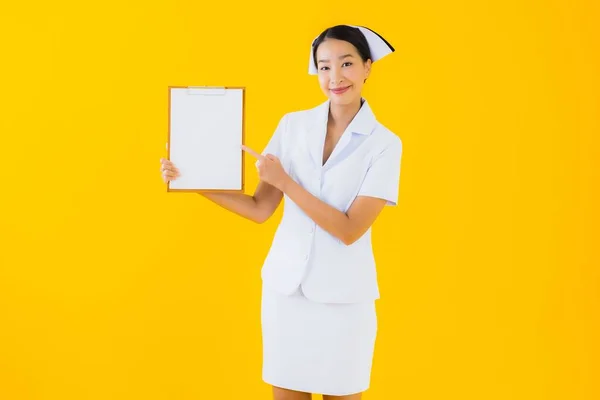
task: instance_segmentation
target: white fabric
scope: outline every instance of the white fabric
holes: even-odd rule
[[[360,26],[348,25],[358,29],[362,32],[366,39],[371,53],[371,57],[372,63],[395,51],[395,49],[387,44],[384,40],[371,30],[367,28]],[[311,49],[309,59],[309,64],[308,73],[311,75],[317,75],[318,71],[314,63],[313,51],[313,47],[311,43]],[[315,40],[319,37],[317,36]]]
[[[401,139],[377,121],[367,101],[363,99],[361,108],[343,134],[326,163],[322,165],[323,150],[330,104],[329,100],[312,109],[288,113],[282,117],[274,133],[262,154],[271,153],[279,158],[287,173],[308,191],[326,203],[343,212],[347,212],[357,196],[370,196],[385,199],[390,206],[396,205],[398,197],[402,143]],[[318,302],[341,303],[362,302],[379,298],[376,268],[371,241],[371,229],[349,246],[320,227],[284,194],[284,212],[261,270],[262,279],[266,285],[283,294],[292,294],[301,284],[305,297]]]
[[[288,297],[263,286],[261,309],[261,317],[263,341],[263,364],[262,369],[263,381],[272,385],[298,391],[339,396],[362,392],[369,389],[374,348],[377,330],[377,319],[374,301],[351,304],[328,304],[312,302],[302,295],[300,289]]]

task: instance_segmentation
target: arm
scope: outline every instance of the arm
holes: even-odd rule
[[[349,245],[353,243],[363,235],[373,223],[384,207],[386,203],[386,199],[364,196],[360,196],[355,199],[347,213],[342,212],[319,199],[313,195],[296,182],[290,178],[286,180],[282,187],[285,194],[293,201],[313,220],[322,228],[334,236],[341,240],[344,244]]]
[[[260,180],[253,195],[239,193],[226,193],[208,192],[198,193],[214,203],[238,215],[257,223],[262,223],[270,218],[280,203],[283,196],[282,192],[278,188]]]
[[[290,177],[283,168],[279,159],[270,153],[264,156],[245,146],[241,147],[259,160],[258,167],[261,181],[266,181],[284,193],[306,213],[312,220],[329,233],[348,245],[352,244],[366,232],[376,219],[388,202],[395,205],[398,192],[398,186],[399,170],[402,147],[401,140],[396,140],[376,157],[369,169],[358,194],[347,213],[342,212],[313,195]]]

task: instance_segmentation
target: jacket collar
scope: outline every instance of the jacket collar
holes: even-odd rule
[[[330,164],[333,159],[346,147],[350,140],[353,133],[369,136],[376,127],[377,121],[373,113],[367,100],[361,97],[362,102],[361,107],[340,138],[328,160],[325,165]],[[311,156],[318,167],[322,167],[323,152],[330,106],[330,101],[329,99],[313,109],[314,114],[311,118],[314,122],[306,136]]]

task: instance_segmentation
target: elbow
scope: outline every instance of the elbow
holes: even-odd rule
[[[256,224],[261,224],[265,223],[269,219],[272,214],[265,211],[266,210],[262,210],[258,209],[256,213],[255,212],[252,218],[251,218],[253,222],[258,223]]]
[[[356,240],[342,240],[342,242],[345,246],[349,246],[353,244]]]
[[[347,246],[352,245],[358,238],[350,233],[346,233],[340,237],[339,238],[340,242]]]
[[[353,244],[363,237],[362,236],[367,232],[364,230],[352,229],[348,229],[343,232],[341,236],[337,238],[344,244],[344,245],[349,246]]]
[[[256,215],[251,218],[252,221],[257,224],[262,224],[268,220],[268,218],[262,215]]]
[[[262,224],[268,220],[269,216],[264,208],[260,206],[256,199],[253,197],[254,202],[254,206],[249,212],[247,217],[253,222],[257,224]]]

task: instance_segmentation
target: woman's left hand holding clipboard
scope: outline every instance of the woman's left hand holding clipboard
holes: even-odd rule
[[[259,178],[263,181],[275,187],[283,192],[283,189],[287,181],[291,178],[285,171],[279,159],[275,156],[271,154],[263,155],[244,145],[241,145],[241,149],[252,155],[259,160],[257,168],[259,174]]]

